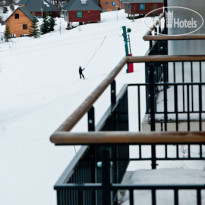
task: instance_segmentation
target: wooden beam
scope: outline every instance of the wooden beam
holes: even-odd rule
[[[155,144],[160,143],[158,144],[190,143],[205,143],[205,132],[150,132],[146,133],[124,132],[92,132],[80,133],[60,132],[56,132],[50,138],[51,142],[57,145],[74,145],[82,144],[80,145],[102,144]]]
[[[191,56],[176,56],[158,55],[155,55],[151,56],[146,56],[128,57],[124,57],[110,73],[100,84],[85,100],[72,114],[68,117],[56,131],[58,132],[61,131],[70,131],[84,115],[87,111],[88,112],[91,107],[104,91],[110,84],[115,78],[122,69],[126,63],[134,62],[134,63],[155,62],[171,62],[192,61],[205,61],[205,55]]]
[[[148,62],[174,62],[191,61],[205,61],[205,55],[180,55],[182,56],[174,55],[152,55],[150,56],[139,56],[127,57],[127,62],[139,63]]]
[[[143,40],[148,41],[153,40],[157,41],[155,40],[201,40],[205,39],[205,35],[204,34],[188,35],[177,35],[179,36],[175,35],[160,35],[152,36],[151,33],[147,33],[143,36]]]

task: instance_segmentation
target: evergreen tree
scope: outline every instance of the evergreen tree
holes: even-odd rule
[[[45,17],[43,18],[43,22],[40,29],[42,34],[45,34],[49,32],[49,24],[48,19],[49,18]]]
[[[54,20],[53,16],[50,16],[48,21],[49,23],[49,31],[54,31],[54,26],[56,25],[55,22],[55,18]]]
[[[5,41],[8,42],[11,37],[11,35],[10,30],[8,25],[6,25],[6,28],[4,34]]]
[[[29,35],[35,37],[33,38],[38,38],[40,36],[40,32],[38,28],[38,21],[36,17],[34,17],[33,21],[32,19],[32,24],[30,30],[29,31]]]

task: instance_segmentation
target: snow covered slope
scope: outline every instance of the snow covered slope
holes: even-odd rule
[[[142,20],[129,21],[123,11],[102,13],[102,23],[83,25],[69,31],[65,30],[66,24],[63,20],[58,19],[58,24],[55,31],[46,35],[42,36],[38,39],[25,38],[13,39],[11,43],[0,44],[0,168],[0,204],[7,205],[52,205],[56,204],[56,197],[53,185],[75,153],[73,147],[56,147],[49,142],[49,136],[87,96],[105,77],[113,68],[125,54],[121,28],[124,24],[132,29],[131,35],[133,55],[144,55],[148,47],[148,43],[143,42],[142,37],[147,29],[144,25]],[[119,83],[123,84],[127,79],[131,82],[144,82],[144,70],[137,66],[135,73],[127,75],[124,70],[119,77],[118,90],[120,89]],[[93,55],[95,56],[86,68],[85,72],[86,80],[80,80],[78,74],[78,67],[86,65]],[[80,127],[75,128],[81,130],[86,129],[86,124]],[[60,24],[62,28],[60,33]]]

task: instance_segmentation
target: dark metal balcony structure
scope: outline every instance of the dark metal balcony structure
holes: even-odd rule
[[[57,191],[57,205],[118,205],[118,191],[125,190],[129,192],[129,201],[130,205],[134,205],[134,192],[138,190],[149,190],[151,193],[151,205],[158,205],[157,192],[161,190],[169,190],[173,191],[173,200],[175,205],[179,205],[179,195],[182,190],[193,190],[196,194],[196,205],[203,205],[202,198],[205,188],[205,184],[168,184],[164,185],[156,184],[133,185],[127,184],[121,184],[122,179],[127,170],[129,163],[135,161],[150,161],[151,169],[156,169],[158,162],[163,161],[204,160],[205,136],[205,102],[204,92],[205,82],[203,76],[205,65],[205,55],[169,55],[168,49],[169,41],[200,40],[205,39],[205,35],[201,34],[181,36],[159,35],[159,31],[167,33],[166,27],[162,28],[159,20],[144,36],[144,40],[150,42],[150,46],[149,50],[145,56],[133,57],[125,57],[119,63],[104,80],[54,133],[51,137],[51,142],[59,146],[83,145],[77,153],[53,188]],[[117,95],[116,90],[116,81],[115,79],[126,64],[132,62],[136,64],[141,63],[145,63],[146,82],[139,84],[125,84]],[[129,132],[129,88],[135,88],[137,95],[137,104],[132,112],[136,112],[138,116],[138,132]],[[105,91],[110,86],[110,105],[98,123],[96,123],[94,104]],[[88,132],[80,133],[74,133],[70,131],[86,113],[88,117]],[[149,130],[145,131],[141,123],[143,115],[141,108],[145,102],[141,98],[143,91],[146,91],[146,112],[148,125]],[[187,155],[182,157],[179,152],[180,145],[187,146]],[[135,156],[130,157],[130,145],[135,145],[137,152]],[[148,147],[150,151],[150,155],[146,157],[143,156],[143,147]],[[164,152],[163,157],[157,154],[158,145],[164,148]],[[168,151],[170,146],[176,147],[174,156],[170,156]],[[193,156],[191,152],[193,146],[198,146],[198,155]],[[156,106],[160,95],[163,102],[161,110]],[[169,124],[170,119],[175,120],[174,127],[170,129]],[[185,74],[187,68],[190,72],[190,77],[187,82]],[[182,131],[180,125],[182,121],[182,117],[185,125],[185,130]],[[193,72],[199,77],[196,82],[193,77]],[[171,99],[173,106],[170,108],[169,102]],[[194,128],[192,122],[192,118],[195,118]],[[173,95],[169,95],[171,88]],[[180,72],[181,79],[178,78]],[[163,18],[162,14],[159,18]]]
[[[125,64],[129,62],[138,63],[149,63],[153,65],[160,62],[201,62],[205,61],[205,56],[153,56],[131,57],[124,57],[106,78],[80,106],[59,128],[51,137],[51,141],[57,145],[84,145],[77,154],[67,168],[54,187],[57,192],[57,204],[62,205],[93,204],[98,205],[103,204],[118,204],[117,197],[117,191],[122,190],[129,190],[130,204],[134,204],[133,193],[136,190],[150,190],[152,194],[152,204],[157,204],[156,191],[161,190],[173,190],[175,204],[178,204],[178,195],[180,191],[186,189],[195,190],[197,194],[196,197],[197,205],[201,204],[201,191],[205,189],[204,184],[194,184],[184,185],[180,184],[174,185],[124,185],[120,184],[130,161],[150,160],[152,169],[157,168],[157,161],[166,160],[204,160],[203,150],[205,142],[205,134],[202,130],[203,119],[199,117],[198,124],[198,132],[156,132],[156,116],[157,113],[153,102],[148,111],[150,118],[150,133],[145,133],[141,132],[141,114],[138,115],[139,121],[139,132],[135,133],[130,133],[128,129],[128,87],[135,86],[138,93],[138,104],[135,111],[140,113],[140,106],[145,102],[141,102],[140,97],[141,89],[150,89],[151,99],[155,99],[155,87],[161,86],[163,87],[174,86],[177,93],[179,86],[184,86],[189,89],[193,86],[197,86],[199,93],[199,102],[203,102],[203,97],[202,88],[205,84],[201,82],[197,83],[170,83],[165,82],[159,83],[154,82],[141,84],[125,84],[117,96],[114,80]],[[95,111],[93,104],[101,95],[110,84],[111,99],[110,106],[97,125],[95,123]],[[72,133],[71,130],[86,112],[88,116],[88,128],[89,132],[83,133]],[[129,145],[136,145],[139,151],[138,157],[129,158]],[[185,158],[179,156],[179,146],[183,144],[188,147],[188,156]],[[175,157],[170,157],[167,151],[170,145],[176,145],[176,153]],[[150,146],[150,156],[146,158],[142,156],[142,146]],[[193,145],[198,145],[199,149],[199,155],[193,157],[190,150]],[[156,151],[158,145],[164,146],[164,157],[157,156]],[[190,129],[190,122],[189,117],[192,111],[186,110],[187,122],[187,131]],[[197,113],[200,117],[205,111],[204,106],[199,106]],[[164,115],[165,119],[168,113],[166,111],[166,100],[164,106],[165,110]],[[177,94],[175,97],[175,107],[177,110]],[[186,104],[190,102],[190,96],[187,95]],[[175,116],[179,115],[179,111],[175,110]],[[151,73],[154,69],[151,65],[150,69]],[[176,123],[176,131],[178,130],[178,123]],[[166,96],[166,89],[164,89],[164,96]],[[165,131],[167,130],[166,126],[167,122],[165,121]]]

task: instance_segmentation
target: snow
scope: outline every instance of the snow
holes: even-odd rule
[[[77,27],[71,30],[66,30],[66,22],[62,19],[57,19],[57,25],[54,32],[44,35],[37,39],[26,37],[12,39],[12,42],[0,44],[0,161],[1,166],[0,173],[0,204],[9,205],[26,205],[47,204],[52,205],[56,204],[56,194],[52,187],[75,153],[73,147],[56,147],[49,142],[49,137],[58,126],[71,114],[105,77],[121,59],[125,54],[121,28],[124,24],[132,29],[131,35],[133,55],[144,55],[149,45],[141,39],[147,29],[144,25],[142,20],[129,21],[123,11],[112,12],[102,14],[102,22],[97,24],[89,24]],[[117,79],[117,90],[119,90],[125,81],[134,82],[144,82],[144,70],[140,66],[135,68],[135,73],[129,75],[125,74],[125,68]],[[102,100],[95,104],[97,120],[108,106]],[[79,66],[85,66],[94,54],[96,53],[94,57],[86,68],[84,74],[87,80],[79,80],[78,71]],[[83,119],[74,130],[82,131],[87,129],[85,124],[86,116],[84,121]],[[102,46],[98,49],[104,39]],[[103,103],[104,107],[99,109]],[[4,27],[0,27],[1,31]]]
[[[1,166],[0,173],[0,204],[9,205],[39,205],[43,204],[56,205],[56,195],[53,186],[75,153],[74,147],[70,146],[62,147],[56,147],[49,142],[49,137],[53,132],[83,101],[98,85],[107,75],[121,59],[125,54],[121,27],[125,25],[133,30],[131,33],[132,51],[133,55],[144,55],[148,48],[148,43],[143,41],[142,37],[147,30],[142,19],[132,21],[127,19],[123,9],[120,11],[102,13],[102,21],[97,24],[90,24],[79,26],[71,30],[66,30],[66,22],[62,19],[57,19],[57,25],[54,32],[44,35],[37,39],[27,37],[12,39],[12,42],[0,44],[0,162]],[[171,173],[167,181],[171,180],[174,172],[179,172],[179,176],[184,176],[182,183],[192,175],[192,181],[201,179],[204,175],[201,171],[173,169],[174,170],[156,170],[151,174],[152,171],[140,170],[135,173],[131,179],[130,184],[139,179],[143,182],[148,183],[155,182],[146,175],[162,177],[165,177],[165,172]],[[134,66],[134,73],[130,74],[125,74],[126,66],[117,78],[117,90],[118,92],[124,83],[143,83],[145,78],[144,65],[140,64]],[[109,104],[110,93],[109,89],[95,104],[96,118],[97,123]],[[190,169],[188,163],[175,162],[161,163],[159,168],[169,167],[170,168],[182,168]],[[72,131],[87,131],[86,115]],[[86,79],[80,81],[78,71],[79,66],[85,67],[84,75]],[[204,163],[193,162],[196,169],[204,169]],[[135,120],[131,120],[130,129],[132,131],[137,129]],[[135,88],[128,88],[133,94],[133,100],[137,94]],[[144,169],[149,167],[145,163],[141,163],[138,168]],[[138,118],[130,111],[130,118]],[[143,103],[141,112],[144,113],[145,107]],[[0,31],[4,31],[4,27],[0,26]],[[142,100],[145,96],[142,90]],[[129,107],[134,107],[132,102]]]
[[[47,3],[49,2],[43,1],[43,3],[46,7],[50,7],[51,6]]]
[[[152,185],[157,184],[161,185],[172,184],[182,184],[186,185],[191,184],[205,184],[205,174],[203,169],[203,171],[191,169],[160,169],[158,170],[139,170],[134,172],[130,172],[124,182],[131,184],[136,184],[141,185],[148,184]],[[187,205],[191,205],[196,204],[196,190],[179,190],[179,204]],[[170,205],[174,204],[173,190],[161,191],[158,190],[156,193],[157,199],[157,205]],[[148,205],[151,204],[151,191],[141,190],[139,191],[134,191],[134,204],[144,204]],[[119,200],[121,201],[121,205],[129,205],[129,195],[127,191],[122,193],[122,190],[120,195],[119,193]],[[205,192],[202,192],[202,200],[205,196]]]
[[[2,21],[6,21],[6,20],[13,12],[9,6],[6,6],[6,7],[8,11],[5,13],[3,13],[3,9],[0,8],[0,16],[2,17]],[[14,5],[14,11],[19,7],[15,5]]]

